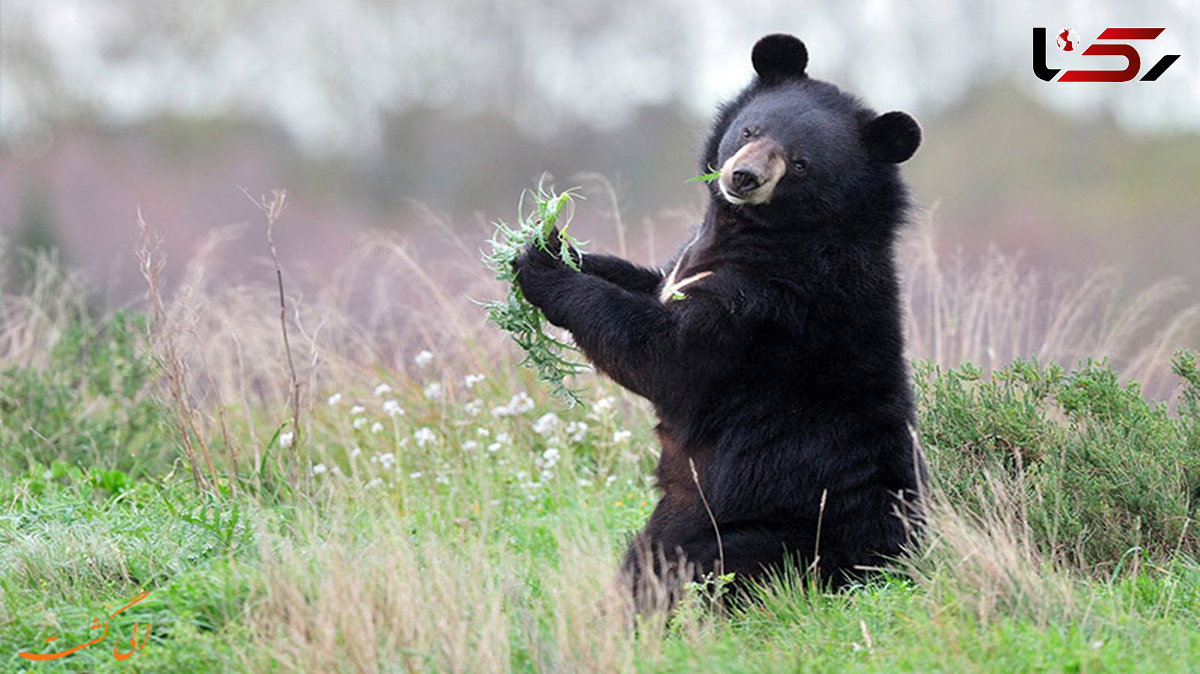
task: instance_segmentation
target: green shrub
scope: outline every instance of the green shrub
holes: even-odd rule
[[[969,513],[983,513],[990,497],[985,475],[1001,476],[1025,496],[1024,520],[1040,549],[1057,561],[1094,573],[1112,572],[1131,554],[1162,562],[1177,553],[1200,554],[1197,503],[1200,498],[1200,377],[1194,353],[1181,352],[1173,363],[1184,384],[1175,411],[1166,404],[1145,401],[1136,382],[1123,385],[1107,362],[1085,361],[1068,374],[1059,365],[1017,361],[986,378],[970,363],[948,371],[924,362],[916,364],[916,382],[921,437],[935,481],[951,502]]]
[[[135,475],[161,459],[170,442],[160,427],[167,414],[150,393],[149,386],[154,379],[153,365],[143,349],[145,322],[141,315],[117,311],[103,325],[81,316],[72,318],[49,351],[45,366],[12,365],[0,370],[0,446],[5,447],[0,466],[13,473],[46,469],[57,461],[98,473],[104,487],[120,488],[124,481],[102,471],[118,471]]]

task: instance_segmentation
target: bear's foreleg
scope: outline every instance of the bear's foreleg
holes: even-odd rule
[[[591,265],[598,273],[581,273],[567,267],[558,257],[532,246],[516,260],[517,281],[525,298],[542,311],[549,322],[571,332],[576,343],[593,364],[624,387],[644,397],[651,397],[665,364],[673,362],[670,351],[674,348],[674,318],[654,296],[653,287],[645,292],[628,289],[602,276],[600,272],[609,273],[637,288],[648,287],[653,273],[648,270],[638,271],[636,266],[615,258],[601,258]],[[588,255],[583,262],[585,269],[592,257]]]

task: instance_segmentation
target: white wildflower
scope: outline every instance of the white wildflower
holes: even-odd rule
[[[362,414],[367,409],[361,405],[354,405],[350,410],[350,415],[354,416]]]
[[[483,401],[479,399],[475,399],[465,404],[464,408],[465,412],[472,417],[477,417],[483,412]]]
[[[409,474],[410,479],[414,479],[414,480],[419,478],[422,477],[423,473],[419,471],[415,472],[413,472]]]
[[[492,415],[496,417],[513,416],[519,415],[531,410],[535,406],[533,401],[523,390],[514,395],[510,400],[508,404],[492,410]]]
[[[584,440],[588,427],[587,423],[580,421],[571,421],[566,428],[566,433],[569,439],[576,443],[580,443]]]
[[[485,380],[485,376],[481,374],[469,374],[465,376],[463,381],[465,388],[470,389]]]
[[[378,463],[382,465],[385,468],[389,468],[394,465],[396,460],[394,454],[390,452],[372,458],[372,463],[378,459]]]
[[[550,412],[540,417],[531,425],[534,432],[540,435],[546,435],[552,432],[558,425],[560,421],[556,414]]]
[[[431,382],[424,387],[423,392],[424,395],[427,400],[438,400],[442,398],[443,394],[443,388],[441,384],[437,382]]]
[[[628,440],[632,436],[632,432],[627,430],[619,430],[614,433],[612,439],[613,444],[619,444],[623,443]]]
[[[354,459],[358,457],[362,452],[361,448],[354,446],[351,451],[349,455],[350,459]]]
[[[419,369],[425,369],[431,364],[434,358],[434,354],[427,350],[422,350],[414,357],[414,361]]]
[[[522,414],[533,409],[535,405],[533,400],[523,391],[517,393],[510,401],[510,406],[513,410],[515,414]]]
[[[468,452],[478,449],[479,443],[473,440],[469,440],[464,442],[461,446],[462,450]]]
[[[392,391],[392,389],[387,383],[382,383],[374,388],[374,394],[376,397],[380,397]]]
[[[357,417],[353,420],[352,425],[354,429],[361,429],[366,425],[368,420],[364,417]]]
[[[376,477],[367,482],[363,488],[368,490],[379,486],[383,482],[381,478]]]
[[[558,462],[561,456],[559,450],[552,447],[547,449],[543,453],[542,458],[546,461],[548,465],[552,465]]]
[[[396,400],[392,399],[382,402],[382,411],[390,417],[392,417],[404,415],[404,411]]]
[[[318,475],[326,473],[328,469],[323,463],[318,463],[312,467],[312,472],[314,475]]]
[[[375,434],[379,433],[383,430],[383,426],[381,422],[375,421],[370,427],[370,433]]]
[[[425,427],[417,429],[413,434],[413,437],[419,447],[424,447],[429,443],[436,441],[436,435],[432,429]]]
[[[279,434],[278,440],[280,447],[287,448],[291,447],[294,439],[294,433],[289,431],[290,432],[283,432]]]
[[[603,413],[612,410],[616,401],[615,397],[611,396],[605,396],[597,401],[593,406],[594,411],[598,413]]]
[[[335,393],[330,396],[327,401],[329,406],[333,406],[339,403],[343,395],[339,392],[340,393]]]

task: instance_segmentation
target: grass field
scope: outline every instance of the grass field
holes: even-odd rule
[[[408,246],[379,239],[342,269],[364,269],[381,259],[393,275],[366,281],[349,270],[333,279],[328,294],[301,301],[284,291],[283,311],[273,274],[260,285],[230,287],[206,280],[202,254],[190,267],[180,290],[130,311],[95,314],[77,282],[46,268],[26,294],[4,296],[0,345],[0,671],[562,671],[729,672],[832,671],[1195,671],[1200,660],[1200,375],[1194,353],[1169,347],[1195,345],[1195,309],[1158,310],[1169,287],[1119,301],[1100,275],[1068,285],[1041,282],[1001,256],[956,265],[927,253],[912,264],[914,376],[920,411],[920,438],[935,478],[929,536],[919,556],[898,561],[875,582],[834,594],[787,576],[765,585],[752,605],[712,611],[703,585],[670,616],[650,616],[629,629],[622,599],[610,586],[623,546],[655,504],[650,474],[657,455],[650,413],[642,402],[592,374],[578,378],[585,406],[567,409],[516,364],[520,356],[465,298],[498,296],[481,270],[452,285]],[[459,241],[450,247],[464,267],[478,269],[476,252]],[[158,276],[152,235],[142,249],[152,287]],[[55,661],[30,661],[18,653],[59,653],[101,638]]]

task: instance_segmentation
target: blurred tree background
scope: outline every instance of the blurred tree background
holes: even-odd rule
[[[213,229],[257,222],[257,213],[238,189],[289,188],[291,205],[278,238],[285,264],[318,281],[363,232],[394,230],[417,240],[434,220],[450,222],[469,240],[487,235],[489,220],[513,217],[518,194],[548,170],[564,188],[593,172],[612,182],[581,210],[580,218],[608,226],[615,194],[636,258],[661,260],[703,206],[703,188],[684,181],[699,172],[698,149],[715,106],[747,81],[752,42],[767,32],[792,32],[807,41],[811,74],[853,90],[879,110],[906,109],[923,121],[927,141],[906,169],[942,248],[1023,250],[1033,265],[1070,271],[1114,265],[1135,285],[1175,274],[1200,285],[1200,189],[1200,53],[1200,14],[1189,0],[1069,3],[1054,8],[1035,1],[793,2],[454,0],[432,3],[409,0],[209,0],[202,2],[119,0],[5,0],[0,6],[0,225],[7,255],[4,292],[19,290],[23,275],[18,248],[59,249],[62,260],[95,281],[100,301],[120,304],[141,291],[133,247],[136,209],[163,231],[174,260],[186,260]],[[1161,38],[1140,45],[1144,69],[1166,53],[1183,55],[1156,83],[1046,84],[1031,74],[1030,39],[1033,26],[1072,27],[1086,40],[1107,26],[1165,26]],[[1047,46],[1052,67],[1120,68],[1120,61],[1086,61]],[[580,234],[606,245],[609,237],[588,223]],[[228,262],[230,275],[257,274],[242,261]]]

